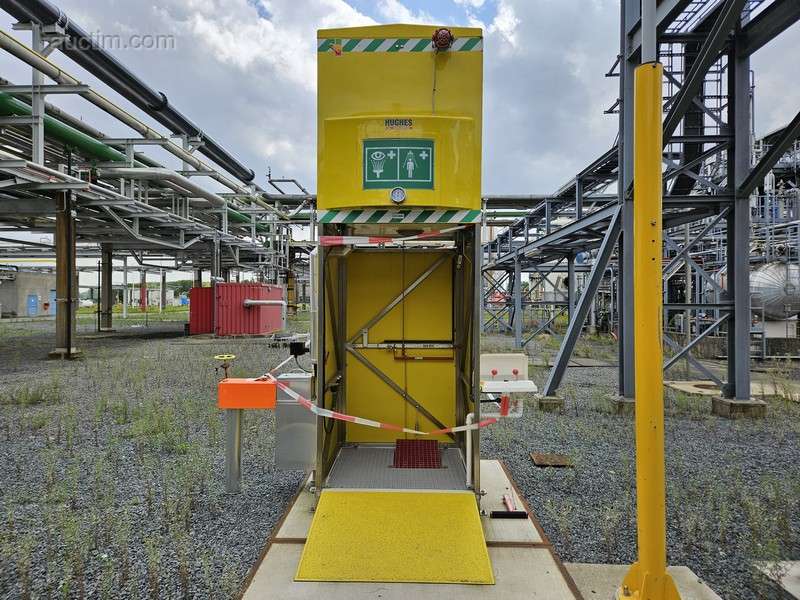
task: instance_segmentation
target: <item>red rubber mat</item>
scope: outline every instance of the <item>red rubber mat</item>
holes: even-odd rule
[[[424,468],[435,469],[442,468],[441,457],[438,441],[434,440],[404,439],[398,439],[395,444],[393,466],[395,468]]]

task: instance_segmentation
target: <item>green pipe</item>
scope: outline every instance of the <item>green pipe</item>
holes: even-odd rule
[[[232,208],[228,208],[228,219],[233,222],[245,224],[250,224],[252,219],[248,216],[239,212]],[[261,232],[269,233],[269,229],[268,226],[261,224],[256,224],[256,231]]]
[[[62,142],[67,146],[80,151],[88,157],[106,161],[121,162],[127,162],[126,156],[122,153],[64,123],[49,116],[45,115],[43,120],[46,135]],[[32,110],[29,105],[6,93],[0,92],[0,115],[7,116],[32,116]]]
[[[46,114],[43,119],[46,135],[63,143],[67,146],[80,151],[89,158],[106,161],[127,163],[127,157],[122,153],[94,138]],[[29,105],[6,93],[0,91],[0,116],[32,116],[32,111]],[[236,223],[248,224],[252,221],[248,216],[228,207],[228,219]],[[257,225],[256,230],[262,232],[269,232],[268,228],[263,225]],[[144,166],[137,161],[137,165]]]

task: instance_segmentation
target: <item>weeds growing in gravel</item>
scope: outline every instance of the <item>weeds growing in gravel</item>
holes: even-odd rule
[[[265,342],[218,340],[196,346],[188,340],[85,344],[86,358],[72,363],[29,359],[16,340],[3,339],[4,329],[0,326],[0,345],[16,343],[18,349],[4,353],[6,372],[14,372],[13,384],[0,383],[0,440],[6,445],[8,458],[0,469],[0,587],[15,597],[79,598],[228,597],[240,584],[299,479],[299,474],[281,475],[281,485],[263,484],[257,495],[228,497],[223,492],[222,420],[215,401],[214,355],[224,352],[238,354],[236,369],[243,375],[261,374],[266,364],[275,364],[285,351],[267,347]],[[258,459],[260,465],[250,473],[251,483],[272,481],[273,415],[256,415],[246,420],[245,445],[247,455]],[[42,358],[51,344],[52,332],[41,339]],[[230,539],[219,535],[222,521]],[[238,513],[239,508],[248,515],[247,522]],[[16,352],[19,365],[10,366]]]
[[[0,404],[14,405],[19,406],[33,406],[43,404],[54,404],[60,402],[60,381],[54,377],[48,382],[42,383],[38,382],[26,383],[0,394]]]

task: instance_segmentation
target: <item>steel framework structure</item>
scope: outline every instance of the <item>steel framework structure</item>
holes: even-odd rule
[[[21,20],[13,29],[30,31],[30,47],[6,32],[0,32],[0,46],[8,58],[20,60],[31,68],[31,85],[18,85],[0,79],[0,231],[54,234],[54,245],[2,239],[0,255],[8,261],[28,256],[57,258],[57,346],[63,354],[70,354],[77,294],[76,256],[101,256],[103,279],[103,326],[110,327],[112,256],[132,257],[141,269],[163,267],[166,259],[174,269],[193,270],[197,282],[203,270],[210,270],[212,282],[229,279],[231,270],[256,271],[265,281],[284,282],[291,268],[290,259],[309,249],[304,245],[292,246],[292,224],[306,222],[314,198],[297,181],[268,178],[275,192],[269,193],[253,182],[252,172],[173,108],[146,106],[146,113],[158,112],[170,132],[163,135],[54,63],[49,56],[55,51],[84,46],[63,43],[83,32],[59,12],[56,19],[33,9],[35,4],[51,8],[48,2],[24,4],[5,0],[0,6]],[[77,94],[134,131],[130,137],[112,138],[48,103],[47,95]],[[91,54],[76,61],[126,97],[145,85],[103,50],[92,45]],[[168,152],[181,167],[169,169],[142,151],[155,146]],[[127,73],[132,83],[122,83],[102,70],[111,60],[120,73]],[[285,184],[297,185],[299,193],[285,193]],[[207,180],[224,192],[211,191],[201,180]],[[197,157],[204,153],[210,162]]]
[[[658,57],[665,67],[663,136],[665,324],[675,323],[675,315],[684,315],[680,338],[665,330],[665,344],[674,352],[663,364],[666,370],[682,359],[721,385],[724,398],[749,400],[751,312],[749,274],[752,261],[767,260],[777,250],[790,259],[796,259],[798,238],[796,165],[800,112],[783,128],[753,144],[751,55],[800,19],[800,4],[790,0],[661,0],[656,8]],[[631,240],[633,225],[633,70],[640,63],[641,41],[639,0],[621,0],[620,53],[608,74],[620,79],[619,98],[606,112],[619,114],[619,134],[616,144],[551,196],[539,197],[525,214],[484,244],[484,330],[495,326],[513,333],[520,348],[541,332],[548,331],[562,313],[569,319],[543,394],[555,394],[589,314],[591,329],[596,325],[594,304],[605,307],[603,318],[619,327],[619,396],[630,400],[634,397],[633,286]],[[689,353],[707,335],[724,329],[727,334],[727,374],[722,382]],[[667,295],[670,279],[684,279],[679,299]],[[523,334],[525,309],[537,314],[530,331]],[[563,285],[551,278],[565,272]],[[522,273],[530,273],[526,289]]]

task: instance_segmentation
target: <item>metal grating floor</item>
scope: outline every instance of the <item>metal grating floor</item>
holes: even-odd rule
[[[328,477],[327,487],[334,488],[375,489],[405,489],[462,490],[466,489],[465,478],[465,467],[458,448],[442,448],[441,454],[442,468],[435,469],[419,468],[393,468],[394,446],[348,446],[341,448]]]

